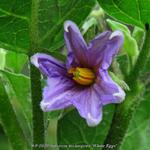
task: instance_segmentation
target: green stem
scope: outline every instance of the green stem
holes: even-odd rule
[[[44,115],[41,109],[40,110],[40,105],[39,105],[42,98],[41,91],[40,72],[39,74],[39,72],[34,66],[30,65],[31,80],[32,100],[32,106],[33,124],[33,150],[37,150],[41,149],[41,150],[45,148],[39,148],[39,144],[42,144],[43,145],[45,141],[44,134]],[[38,147],[34,146],[36,144],[38,144]]]
[[[126,93],[126,100],[121,104],[116,107],[116,111],[115,111],[110,129],[104,143],[105,145],[106,146],[102,149],[105,150],[109,150],[109,149],[106,144],[115,145],[115,150],[118,150],[120,147],[127,131],[130,121],[136,108],[140,101],[139,94],[142,90],[140,87],[139,89],[138,80],[141,74],[142,69],[143,70],[148,58],[150,51],[150,31],[149,27],[146,26],[146,38],[142,49],[135,65],[133,69],[127,78],[126,81],[129,86],[131,90],[130,91]]]
[[[44,148],[43,146],[45,141],[44,130],[44,115],[41,109],[40,110],[40,105],[39,105],[42,98],[41,83],[40,78],[41,80],[41,77],[39,71],[31,64],[30,63],[30,68],[31,84],[31,88],[32,104],[33,130],[33,150],[43,150]],[[29,56],[30,56],[37,52],[39,48],[39,41],[38,24],[38,16],[39,4],[40,0],[32,0],[31,15],[31,24],[30,29],[31,27],[30,33],[31,41],[30,48],[30,52]],[[39,144],[42,144],[42,146],[41,148]]]

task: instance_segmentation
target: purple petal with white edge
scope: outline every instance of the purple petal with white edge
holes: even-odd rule
[[[83,38],[83,37],[80,32],[80,31],[76,25],[76,24],[71,21],[66,21],[64,24],[64,28],[65,32],[64,33],[64,37],[66,45],[68,52],[69,55],[70,53],[70,52],[74,54],[76,58],[77,63],[80,62],[80,64],[85,65],[87,64],[86,54],[87,50],[87,45]]]
[[[115,83],[111,78],[106,70],[104,70],[100,69],[99,72],[100,72],[100,76],[99,80],[94,86],[97,91],[97,94],[98,92],[103,105],[106,105],[112,103],[121,103],[125,98],[125,93],[120,86]]]
[[[89,44],[89,45],[88,49],[93,52],[94,51],[99,51],[100,53],[99,49],[103,50],[103,48],[106,43],[109,39],[112,32],[110,31],[106,31],[102,33],[95,37]]]
[[[70,80],[61,76],[63,77],[50,78],[49,77],[47,81],[47,85],[44,89],[43,94],[43,99],[40,104],[43,111],[50,111],[54,110],[63,109],[71,105],[72,105],[71,101],[70,101],[72,97],[74,94],[74,83]]]
[[[41,72],[45,75],[49,77],[53,77],[60,76],[60,74],[64,74],[65,76],[66,72],[65,65],[63,62],[59,61],[52,57],[52,56],[40,53],[38,53],[34,55],[31,58],[31,63],[36,66],[36,67],[40,69]]]
[[[95,126],[99,124],[102,119],[102,104],[100,100],[100,98],[96,91],[94,89],[90,88],[86,89],[82,91],[78,92],[78,95],[72,99],[72,103],[77,109],[79,113],[82,117],[86,119],[87,124],[90,126]]]
[[[108,41],[110,36],[112,32],[110,31],[106,31],[102,33],[97,36],[89,43],[87,56],[88,58],[89,63],[89,67],[98,66],[96,65],[100,64],[100,60],[103,58],[101,57],[103,54],[103,50]]]
[[[122,45],[123,45],[124,39],[123,33],[120,31],[117,31],[113,32],[110,36],[106,46],[103,51],[102,62],[102,66],[100,66],[104,69],[107,69],[110,65],[112,61],[112,60],[114,57],[118,52]]]
[[[89,50],[87,56],[90,60],[90,64],[94,65],[96,67],[102,67],[104,69],[108,69],[108,68],[110,65],[114,56],[118,53],[119,49],[122,45],[124,40],[123,35],[121,31],[116,31],[112,33],[109,31],[107,31],[102,33],[93,40],[90,43],[88,48]]]

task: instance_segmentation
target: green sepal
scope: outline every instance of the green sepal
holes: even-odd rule
[[[122,31],[124,35],[124,43],[122,48],[124,52],[125,51],[129,56],[133,57],[131,56],[138,56],[139,52],[137,43],[136,41],[132,36],[130,30],[127,28],[128,27],[118,22],[108,19],[106,20],[109,26],[113,31],[118,30]]]
[[[135,25],[133,32],[132,33],[132,37],[137,41],[139,48],[140,49],[141,49],[144,43],[145,35],[144,29],[140,28],[136,26]]]
[[[130,89],[126,82],[116,76],[113,72],[109,71],[109,75],[110,75],[113,81],[114,81],[119,85],[120,85],[121,88],[127,91],[131,90]]]

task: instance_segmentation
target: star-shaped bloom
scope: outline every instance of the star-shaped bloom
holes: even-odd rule
[[[118,52],[124,41],[123,34],[119,31],[112,32],[108,31],[102,33],[96,37],[88,45],[84,40],[76,24],[71,21],[66,21],[64,24],[64,37],[68,53],[66,63],[64,63],[46,54],[38,53],[31,57],[31,61],[43,74],[47,76],[47,84],[43,91],[43,98],[40,105],[43,111],[51,111],[65,108],[70,106],[74,106],[78,111],[81,117],[85,118],[88,125],[91,126],[95,126],[101,122],[102,118],[102,110],[103,106],[112,103],[119,103],[123,101],[125,97],[125,94],[121,87],[114,82],[111,78],[108,73],[108,69],[111,64],[113,58]]]

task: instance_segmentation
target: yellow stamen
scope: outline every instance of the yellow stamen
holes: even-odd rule
[[[68,73],[73,75],[73,80],[74,80],[78,83],[82,85],[88,85],[92,84],[95,80],[95,75],[93,71],[91,69],[85,68],[75,67],[77,68],[70,68],[68,71]]]

